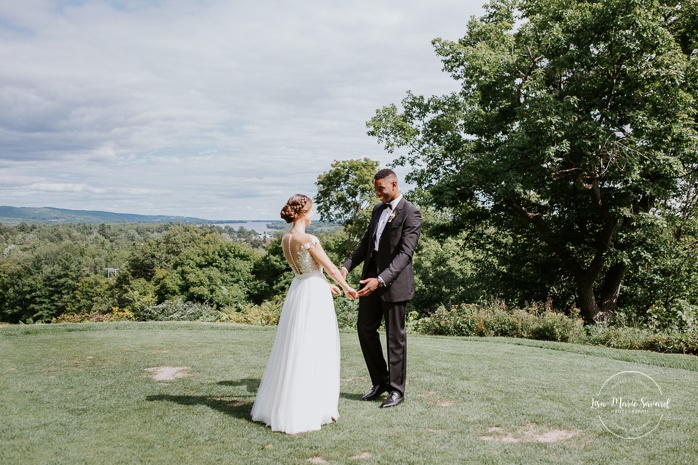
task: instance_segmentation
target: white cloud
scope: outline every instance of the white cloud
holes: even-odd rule
[[[106,192],[104,189],[95,188],[85,184],[59,183],[36,183],[28,186],[28,191],[48,192],[52,193],[57,192],[69,192],[80,193],[85,192],[98,194]]]
[[[27,0],[0,5],[0,107],[0,168],[0,194],[15,206],[40,206],[193,216],[215,219],[277,218],[279,206],[294,192],[313,193],[316,177],[328,168],[333,160],[369,156],[384,164],[392,160],[366,132],[365,123],[382,105],[400,102],[408,89],[429,95],[454,89],[429,43],[436,36],[456,39],[463,35],[469,15],[480,14],[480,4],[454,0],[404,1],[385,0],[344,2],[263,0],[230,2],[223,0],[180,1]]]

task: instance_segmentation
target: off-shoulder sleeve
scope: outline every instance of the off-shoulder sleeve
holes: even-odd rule
[[[312,240],[301,247],[302,250],[307,250],[313,247],[320,242],[317,237],[313,236],[312,236]]]

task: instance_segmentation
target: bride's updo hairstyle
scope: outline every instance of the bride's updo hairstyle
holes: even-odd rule
[[[281,209],[280,217],[288,223],[294,222],[302,213],[310,209],[312,202],[310,198],[302,194],[296,194],[289,198],[282,210]]]

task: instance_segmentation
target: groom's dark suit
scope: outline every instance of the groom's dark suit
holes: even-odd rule
[[[406,376],[406,347],[405,310],[407,302],[414,297],[414,282],[412,259],[421,231],[421,215],[418,209],[404,198],[399,201],[383,231],[376,251],[376,230],[385,206],[381,203],[375,206],[369,226],[360,244],[344,264],[348,272],[363,262],[363,269],[361,279],[380,278],[385,284],[369,295],[360,298],[357,329],[363,354],[374,386],[386,386],[391,391],[398,391],[404,395]],[[382,318],[385,318],[386,334],[388,349],[388,366],[385,361],[378,331]]]

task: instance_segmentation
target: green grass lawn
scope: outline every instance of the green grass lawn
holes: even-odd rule
[[[338,463],[361,464],[568,464],[645,464],[696,463],[698,459],[698,357],[627,351],[597,347],[497,338],[482,339],[410,335],[408,341],[408,383],[405,404],[391,409],[379,409],[377,402],[362,402],[359,397],[371,386],[354,332],[342,333],[342,376],[339,421],[319,431],[292,436],[272,432],[262,424],[250,422],[250,410],[277,328],[197,323],[106,323],[101,324],[0,326],[0,464],[277,464]],[[656,429],[640,439],[622,439],[605,430],[591,402],[608,378],[622,371],[638,371],[651,377],[671,401]],[[148,367],[186,367],[186,376],[157,382]]]

